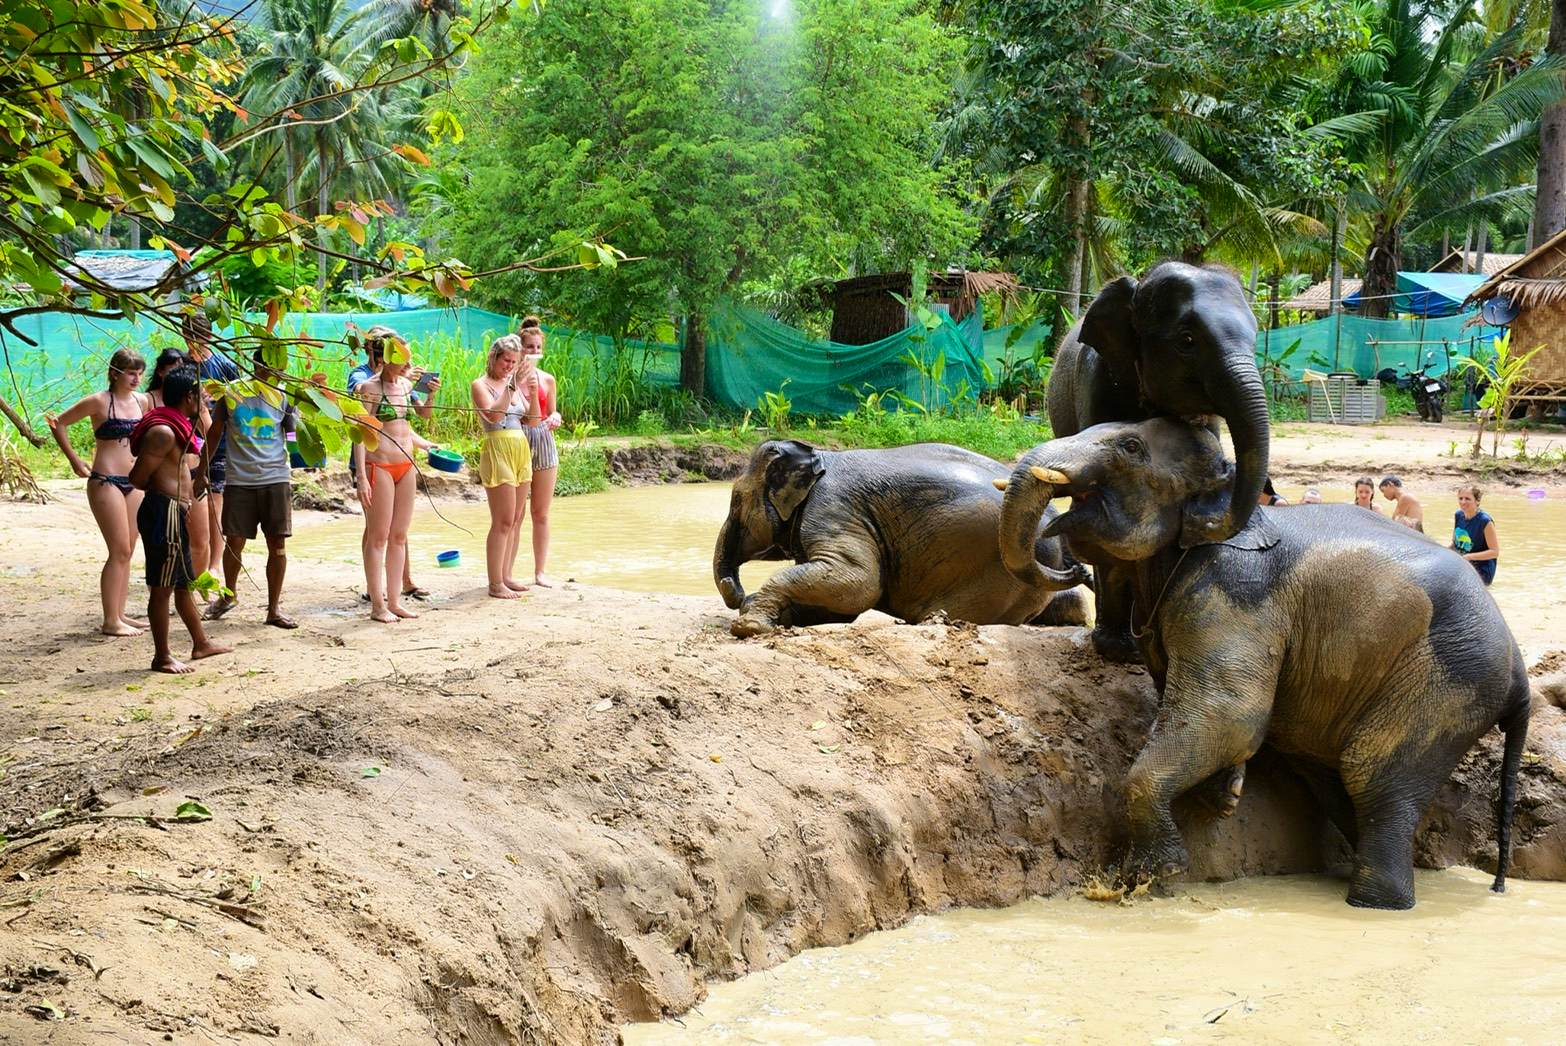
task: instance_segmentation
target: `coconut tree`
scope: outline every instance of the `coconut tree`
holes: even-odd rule
[[[1563,96],[1562,61],[1552,56],[1530,61],[1525,53],[1527,23],[1516,22],[1478,49],[1462,47],[1464,33],[1474,25],[1473,0],[1461,4],[1442,22],[1432,24],[1427,9],[1405,0],[1386,0],[1361,12],[1371,31],[1367,45],[1348,59],[1326,97],[1317,132],[1337,138],[1359,171],[1346,198],[1351,220],[1365,243],[1364,314],[1384,317],[1395,288],[1405,238],[1530,211],[1534,189],[1528,178],[1538,149],[1538,120],[1542,109]]]

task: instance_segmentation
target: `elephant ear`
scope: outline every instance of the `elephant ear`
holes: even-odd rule
[[[1133,303],[1138,283],[1130,277],[1123,276],[1105,285],[1094,298],[1083,319],[1077,340],[1095,350],[1108,363],[1115,382],[1125,388],[1135,389],[1138,337],[1133,324]]]
[[[788,521],[800,507],[825,469],[820,453],[815,447],[797,440],[775,442],[775,455],[765,468],[765,496],[783,521]]]

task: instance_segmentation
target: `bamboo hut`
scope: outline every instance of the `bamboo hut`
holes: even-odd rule
[[[1514,398],[1536,409],[1566,402],[1566,231],[1560,232],[1493,276],[1472,293],[1468,301],[1482,303],[1504,298],[1496,307],[1515,314],[1506,325],[1511,329],[1514,350],[1522,354],[1542,346],[1529,363]]]

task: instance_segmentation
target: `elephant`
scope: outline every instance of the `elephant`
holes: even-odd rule
[[[1266,481],[1269,449],[1269,413],[1264,387],[1255,359],[1256,321],[1239,281],[1225,269],[1167,262],[1152,268],[1140,282],[1124,276],[1106,285],[1058,347],[1047,391],[1047,410],[1054,436],[1070,436],[1098,423],[1141,420],[1162,415],[1193,418],[1224,418],[1232,437],[1238,466],[1230,496],[1183,517],[1179,539],[1182,547],[1226,539],[1245,527]],[[1131,573],[1126,564],[1106,563],[1095,571],[1097,618],[1093,639],[1100,654],[1111,660],[1135,660],[1135,647],[1128,632]]]
[[[1475,741],[1498,723],[1505,735],[1497,825],[1499,855],[1493,890],[1504,890],[1517,776],[1529,721],[1529,679],[1516,641],[1476,572],[1456,554],[1383,517],[1346,504],[1257,509],[1244,529],[1226,541],[1181,548],[1184,520],[1222,505],[1230,496],[1233,469],[1209,429],[1161,417],[1138,423],[1106,423],[1038,446],[1023,455],[1007,483],[1000,534],[1007,569],[1025,579],[1038,571],[1029,554],[1050,499],[1069,494],[1071,502],[1041,533],[1064,538],[1073,556],[1092,565],[1112,560],[1133,565],[1135,635],[1163,697],[1148,739],[1129,772],[1125,792],[1131,844],[1123,875],[1142,878],[1184,870],[1189,859],[1169,806],[1177,796],[1243,765],[1264,741],[1299,773],[1356,852],[1349,904],[1399,910],[1413,905],[1413,834],[1432,797]]]
[[[879,450],[825,451],[796,440],[767,441],[754,451],[745,471],[734,483],[730,510],[716,542],[713,567],[716,584],[729,608],[741,610],[730,631],[742,637],[764,633],[778,626],[845,622],[873,608],[915,623],[943,610],[950,617],[977,623],[1086,624],[1085,568],[1065,560],[1059,541],[1041,540],[1035,550],[1037,572],[1019,582],[1003,567],[996,537],[1003,497],[994,484],[1008,475],[1006,465],[952,445],[926,444]],[[795,560],[747,597],[737,575],[741,564],[754,559]]]

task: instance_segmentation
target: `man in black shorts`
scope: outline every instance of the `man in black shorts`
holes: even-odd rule
[[[136,520],[146,552],[146,579],[150,590],[148,612],[156,652],[150,668],[155,671],[179,674],[193,672],[193,668],[171,656],[169,614],[171,598],[192,639],[191,661],[230,652],[232,648],[213,644],[205,634],[190,585],[194,581],[186,516],[193,498],[195,482],[184,464],[193,442],[193,422],[202,407],[196,368],[181,364],[163,378],[164,406],[147,412],[130,435],[130,446],[137,456],[129,477],[132,484],[146,492]]]

